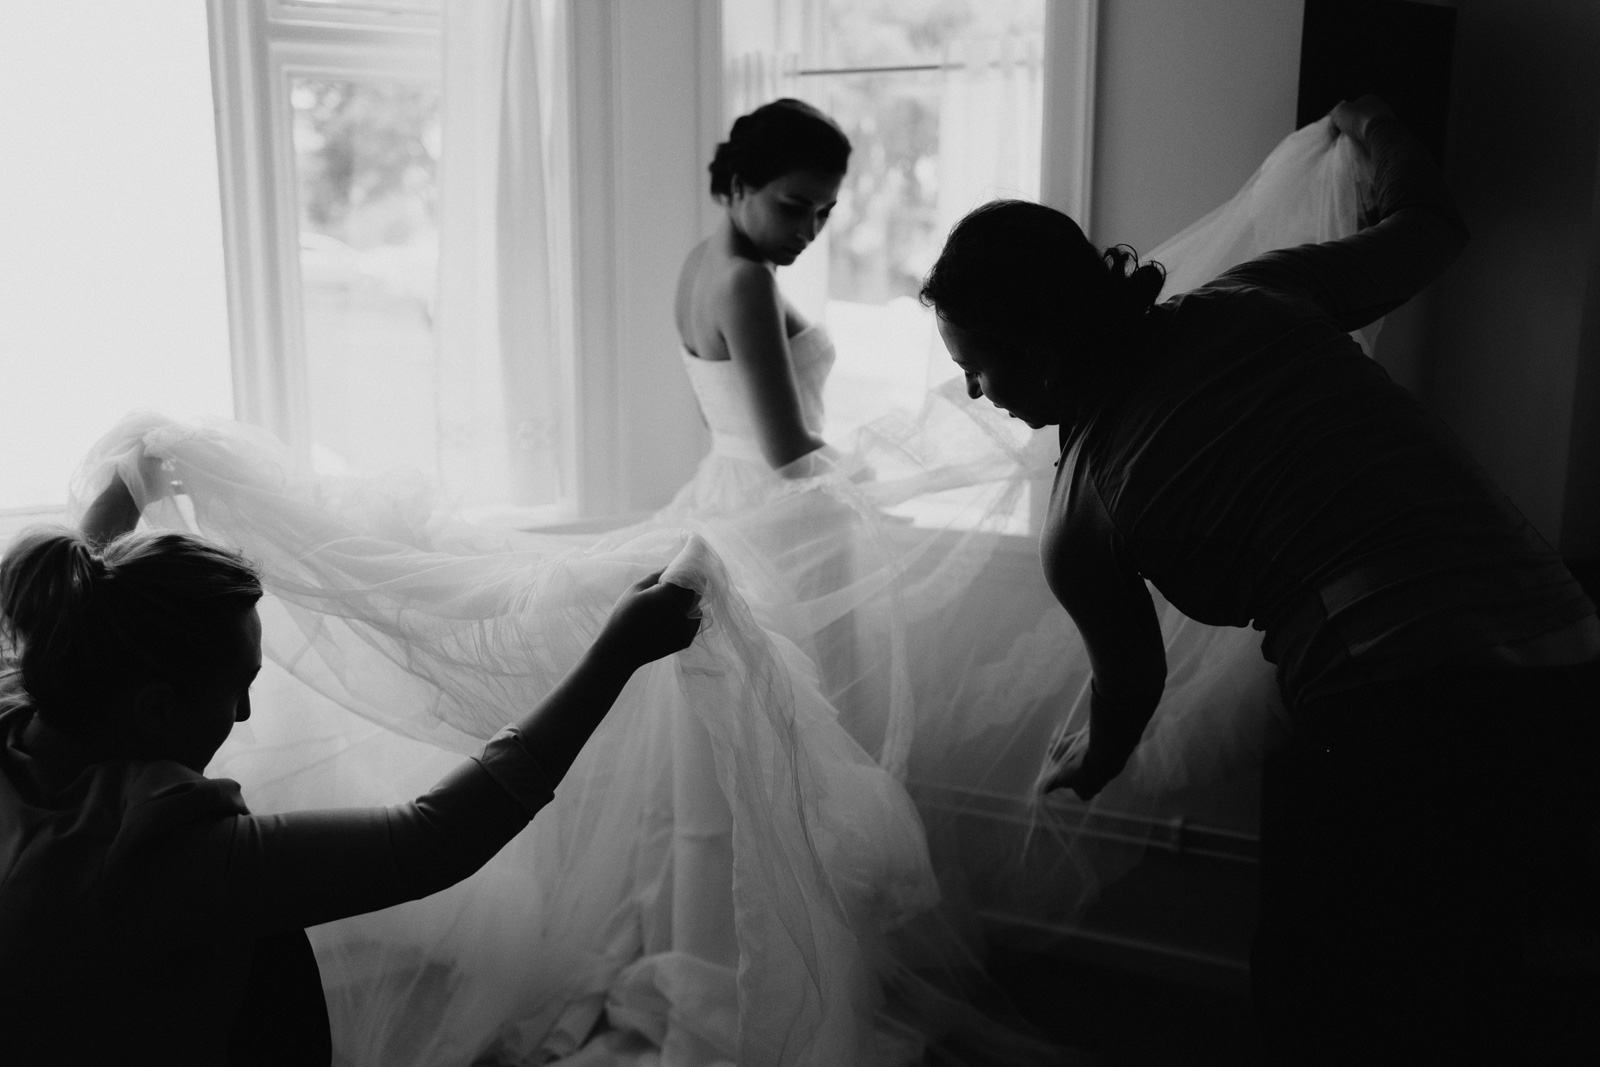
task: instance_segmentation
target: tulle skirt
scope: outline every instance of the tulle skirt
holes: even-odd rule
[[[316,480],[265,434],[237,424],[182,425],[133,415],[96,446],[75,489],[87,500],[116,468],[144,499],[150,526],[198,531],[241,546],[263,569],[264,667],[251,720],[238,727],[207,773],[239,779],[254,811],[409,800],[547,692],[585,649],[623,588],[674,560],[677,578],[702,590],[707,622],[689,651],[639,670],[538,819],[475,876],[434,897],[313,929],[341,1063],[396,1065],[519,1063],[713,1065],[910,1063],[964,1025],[961,970],[979,964],[984,912],[1070,921],[1138,852],[1104,846],[1097,819],[1158,810],[1163,797],[1258,762],[1281,709],[1256,633],[1196,625],[1158,599],[1170,673],[1162,705],[1127,770],[1091,805],[1040,803],[1035,786],[1051,736],[1086,724],[1089,665],[1079,635],[1043,585],[1033,544],[1008,532],[1012,518],[1052,475],[1054,434],[1033,435],[951,384],[929,393],[920,411],[887,413],[835,458],[778,474],[734,457],[712,454],[671,505],[649,521],[603,535],[561,536],[472,527],[441,514],[418,483]],[[1353,233],[1363,173],[1348,144],[1322,122],[1291,136],[1233,201],[1160,250],[1178,292],[1268,247]],[[1044,1057],[1036,1045],[993,1040],[994,1059]],[[905,521],[907,503],[940,500],[937,525]],[[164,474],[145,485],[139,456],[162,459]]]

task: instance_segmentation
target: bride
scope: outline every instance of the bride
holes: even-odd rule
[[[620,589],[676,557],[675,580],[701,590],[708,623],[690,651],[637,674],[540,819],[475,877],[434,898],[312,930],[341,1064],[524,1063],[907,1063],[941,1035],[926,1011],[886,1010],[885,985],[901,993],[960,944],[923,935],[971,924],[998,900],[1043,916],[1072,916],[1125,857],[1093,857],[1071,824],[1034,808],[1032,787],[1055,731],[1082,725],[1089,669],[1080,639],[1038,581],[996,598],[977,580],[1006,550],[1005,518],[1053,457],[1022,428],[967,400],[958,383],[930,392],[919,412],[889,412],[840,449],[821,442],[821,388],[833,356],[826,334],[781,301],[772,271],[801,253],[825,220],[848,158],[848,144],[825,115],[783,100],[739,120],[711,168],[727,209],[719,231],[689,254],[678,285],[682,360],[713,436],[712,452],[670,505],[650,521],[595,538],[471,528],[374,482],[313,480],[264,434],[233,424],[185,426],[141,415],[112,430],[87,461],[75,497],[86,504],[118,471],[154,526],[197,530],[240,546],[260,564],[267,591],[260,715],[237,730],[208,772],[241,779],[252,810],[387,802],[413,793],[545,692],[590,637]],[[1106,808],[1147,809],[1169,788],[1202,783],[1258,755],[1276,700],[1252,634],[1197,626],[1163,612],[1170,679],[1161,709],[1123,778],[1101,797]],[[1359,165],[1319,123],[1286,140],[1235,200],[1153,255],[1173,269],[1170,294],[1270,246],[1353,232]],[[961,521],[929,530],[889,517],[890,507],[963,488]],[[970,796],[1027,816],[971,829]]]

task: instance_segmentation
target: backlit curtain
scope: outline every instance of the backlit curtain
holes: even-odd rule
[[[794,53],[773,54],[758,52],[747,52],[729,58],[724,67],[724,101],[728,111],[723,133],[735,118],[775,99],[799,95],[797,78],[798,58]]]
[[[940,232],[945,232],[968,211],[991,198],[1006,196],[1037,200],[1039,196],[1042,113],[1042,45],[1036,34],[970,38],[953,42],[946,52],[941,88],[938,214]]]
[[[512,506],[558,510],[571,499],[572,434],[570,250],[565,109],[556,105],[564,79],[562,5],[554,0],[454,0],[444,5],[440,272],[437,329],[441,483],[459,507]]]

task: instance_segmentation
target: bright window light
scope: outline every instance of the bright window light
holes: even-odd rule
[[[129,409],[154,408],[180,416],[233,414],[227,314],[205,7],[202,3],[119,3],[57,0],[8,6],[0,49],[0,141],[7,159],[0,202],[0,453],[0,512],[63,504],[70,475],[90,445]]]

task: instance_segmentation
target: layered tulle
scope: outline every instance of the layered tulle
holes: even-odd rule
[[[313,930],[342,1062],[382,1064],[534,1063],[813,1064],[907,1062],[963,1025],[961,970],[976,961],[986,912],[1070,920],[1134,854],[1097,847],[1096,820],[1159,810],[1163,797],[1250,766],[1271,738],[1278,699],[1254,632],[1200,627],[1158,600],[1170,673],[1161,707],[1128,769],[1093,805],[1039,801],[1035,787],[1050,736],[1087,722],[1088,661],[1074,628],[1044,587],[1032,541],[1007,532],[1054,472],[1053,430],[1036,436],[950,383],[929,393],[920,411],[888,412],[834,452],[782,473],[716,453],[660,516],[605,535],[553,536],[467,526],[437,511],[421,483],[315,480],[264,434],[233,424],[186,426],[138,415],[109,434],[86,463],[77,494],[87,500],[116,468],[144,500],[150,525],[195,530],[237,544],[260,563],[270,595],[263,607],[267,660],[252,721],[241,725],[208,772],[239,779],[254,810],[393,801],[413,796],[547,691],[585,648],[623,587],[682,556],[673,573],[703,591],[707,623],[691,650],[639,672],[536,822],[479,873],[445,894]],[[1353,233],[1363,175],[1351,147],[1323,122],[1287,139],[1235,200],[1151,255],[1170,269],[1169,297],[1266,248]],[[941,520],[909,522],[906,506],[932,501]],[[1038,1050],[995,1043],[996,1058]]]

